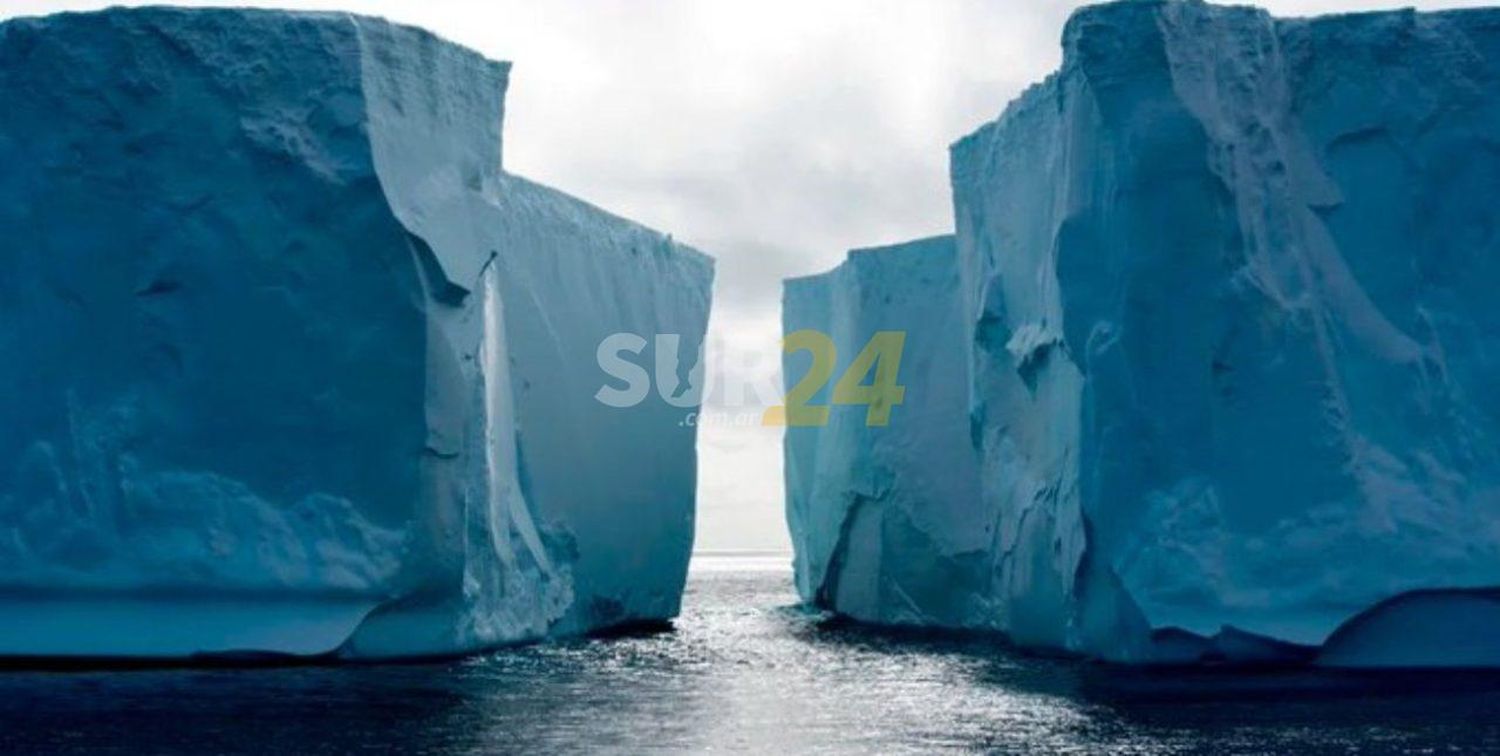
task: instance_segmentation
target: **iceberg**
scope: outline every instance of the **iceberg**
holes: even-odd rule
[[[830,376],[845,375],[878,332],[903,333],[899,378],[910,386],[884,426],[870,424],[866,405],[831,403],[831,380],[823,382],[808,404],[828,407],[827,423],[788,424],[784,447],[788,521],[794,542],[796,586],[802,599],[869,623],[990,629],[993,615],[987,589],[993,517],[974,527],[973,504],[978,501],[977,457],[967,436],[967,337],[957,292],[959,270],[952,235],[851,252],[846,262],[828,273],[784,282],[783,323],[787,334],[808,330],[827,335],[834,349]],[[813,353],[799,349],[784,356],[784,374],[788,387],[812,380]]]
[[[614,333],[677,334],[681,355],[695,355],[706,331],[712,260],[664,236],[502,170],[501,129],[509,67],[413,28],[347,14],[153,8],[21,19],[0,23],[0,236],[0,538],[0,656],[175,658],[223,656],[379,659],[445,655],[674,617],[679,606],[692,539],[696,469],[691,395],[614,408],[593,399],[605,379],[595,359],[600,342]],[[671,360],[646,346],[642,364]]]
[[[950,531],[994,529],[978,588],[958,581],[924,602],[991,607],[990,626],[1020,645],[1136,664],[1291,662],[1353,667],[1500,666],[1500,392],[1500,315],[1489,289],[1500,277],[1500,227],[1493,210],[1500,163],[1500,11],[1390,12],[1280,20],[1258,9],[1151,0],[1084,8],[1067,22],[1062,68],[951,149],[960,302],[967,355],[968,433],[978,458],[976,499],[946,503]],[[816,584],[824,535],[805,523],[839,520],[832,498],[827,513],[797,515],[800,581]],[[948,560],[955,548],[899,538],[911,551],[882,554],[881,562]],[[859,447],[830,453],[859,461],[906,440],[839,439]],[[879,619],[902,614],[906,601],[893,595],[875,609],[850,603],[849,614]],[[907,402],[948,387],[909,380]],[[922,423],[893,423],[871,434],[906,434]],[[850,554],[877,550],[867,535]],[[926,369],[909,356],[902,371]]]

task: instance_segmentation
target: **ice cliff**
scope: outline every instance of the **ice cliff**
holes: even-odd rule
[[[912,550],[883,562],[984,559],[982,597],[929,600],[990,607],[989,625],[1026,647],[1069,650],[1118,662],[1297,661],[1346,666],[1496,666],[1500,657],[1500,313],[1491,290],[1500,277],[1500,226],[1493,197],[1500,188],[1500,11],[1391,12],[1283,21],[1256,9],[1150,0],[1084,8],[1065,27],[1063,67],[951,150],[963,336],[967,343],[968,429],[978,460],[978,498],[939,504],[963,520],[945,530],[994,528],[994,540],[978,557],[957,544],[902,539]],[[857,616],[893,618],[907,611],[901,598],[876,606],[817,595],[818,559],[798,561],[805,597]],[[831,508],[824,517],[793,516],[800,544],[825,544],[839,516]],[[909,402],[950,387],[906,374],[926,368],[909,357],[902,367]],[[858,449],[823,452],[863,461],[878,455],[876,443]],[[899,423],[901,408],[885,434],[909,432],[922,422]],[[849,555],[877,549],[844,545]]]
[[[953,236],[944,236],[890,247],[853,251],[845,263],[828,273],[785,282],[782,323],[787,334],[809,329],[828,335],[834,347],[831,375],[808,404],[829,407],[827,424],[789,425],[785,441],[786,510],[794,540],[796,583],[801,596],[862,620],[884,624],[984,627],[989,623],[985,554],[991,545],[986,523],[975,528],[971,506],[978,498],[975,454],[967,436],[966,331],[957,297],[958,273]],[[832,404],[831,389],[877,332],[903,332],[900,379],[911,386],[884,426],[870,425],[867,404]],[[790,387],[809,379],[815,356],[801,349],[785,356],[784,374]]]
[[[0,655],[134,657],[252,654],[385,658],[445,654],[674,616],[678,608],[692,537],[696,455],[688,411],[654,396],[631,408],[599,404],[598,343],[612,333],[679,334],[689,364],[706,329],[712,261],[660,235],[501,170],[501,126],[508,67],[419,30],[343,14],[148,9],[10,20],[0,33],[0,391]]]

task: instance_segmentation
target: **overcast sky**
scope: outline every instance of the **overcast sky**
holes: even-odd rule
[[[507,104],[506,167],[673,235],[719,259],[713,323],[718,365],[727,352],[745,361],[759,355],[766,377],[773,377],[779,353],[779,279],[822,271],[840,262],[846,250],[952,231],[946,146],[995,116],[1022,88],[1057,67],[1062,23],[1081,2],[1005,0],[581,0],[575,2],[419,0],[181,2],[186,5],[247,5],[363,12],[421,26],[514,65]],[[706,426],[700,436],[699,548],[785,548],[779,430]],[[1285,16],[1412,5],[1378,0],[1280,0],[1261,4]],[[102,7],[119,2],[0,0],[0,17]],[[1459,0],[1418,7],[1460,7],[1486,4]]]

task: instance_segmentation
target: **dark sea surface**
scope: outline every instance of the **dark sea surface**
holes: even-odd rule
[[[796,608],[784,559],[713,558],[696,561],[682,615],[672,632],[527,647],[460,662],[363,667],[0,673],[0,749],[5,752],[252,753],[756,752],[775,753],[829,752],[1210,753],[1500,752],[1500,677],[1485,675],[1144,674],[1013,653],[991,639],[939,637],[858,629]]]

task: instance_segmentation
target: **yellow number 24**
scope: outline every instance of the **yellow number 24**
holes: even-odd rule
[[[888,425],[893,408],[904,401],[905,387],[898,384],[899,369],[906,333],[901,331],[881,331],[874,334],[834,386],[832,396],[833,405],[867,405],[866,426],[881,427]],[[774,408],[766,414],[766,424],[776,424],[778,413],[783,415],[785,424],[795,427],[824,426],[829,420],[829,407],[807,404],[831,378],[836,365],[836,347],[829,335],[813,330],[800,330],[787,335],[784,340],[784,352],[809,351],[813,358],[812,365],[797,385],[787,392],[785,408]]]

